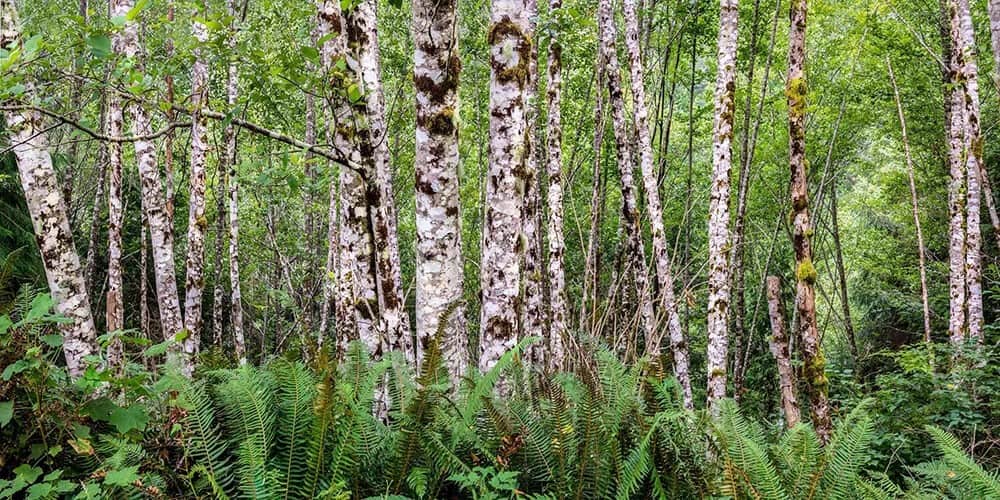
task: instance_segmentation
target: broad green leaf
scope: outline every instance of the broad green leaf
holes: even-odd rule
[[[87,45],[90,49],[91,53],[95,58],[102,59],[107,57],[111,52],[111,41],[109,37],[105,35],[94,35],[87,38]]]
[[[63,345],[63,337],[58,334],[52,334],[41,337],[42,342],[52,347],[59,347]]]
[[[138,473],[139,466],[133,466],[114,471],[108,471],[105,477],[104,484],[114,486],[124,487],[130,485],[139,478]]]
[[[21,478],[28,484],[34,483],[43,473],[42,469],[28,464],[21,464],[13,470],[17,478]]]
[[[142,431],[148,423],[149,418],[144,408],[138,405],[133,405],[127,408],[117,408],[111,412],[108,421],[115,426],[119,433],[126,433],[134,429]]]
[[[4,401],[0,403],[0,428],[6,426],[11,420],[13,416],[14,401]]]
[[[144,351],[144,356],[149,357],[153,357],[157,356],[162,355],[167,352],[167,351],[172,343],[173,342],[168,340],[151,346]]]

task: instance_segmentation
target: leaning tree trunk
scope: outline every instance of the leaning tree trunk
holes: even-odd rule
[[[461,380],[469,364],[468,341],[463,294],[463,268],[462,264],[458,132],[458,86],[461,67],[457,44],[457,0],[413,0],[412,34],[414,42],[414,83],[416,91],[415,193],[417,242],[416,293],[416,361],[420,362],[430,342],[438,340],[453,384]],[[433,338],[440,331],[440,339]]]
[[[81,376],[86,368],[85,358],[97,351],[96,333],[83,271],[75,246],[59,181],[50,156],[41,114],[34,111],[7,111],[4,115],[10,143],[15,158],[50,290],[56,303],[56,312],[72,320],[62,325],[64,355],[70,375],[75,378]],[[13,0],[0,0],[0,46],[6,47],[20,43],[20,26]],[[33,91],[32,83],[26,82],[26,94]]]
[[[905,155],[911,198],[912,210],[917,240],[919,270],[921,286],[921,298],[923,310],[924,330],[924,339],[926,343],[931,343],[931,334],[930,311],[928,295],[928,287],[926,273],[926,253],[919,215],[918,194],[917,194],[912,157],[907,132],[905,117],[898,88],[890,59],[887,57],[886,61],[889,75],[893,88],[894,97],[901,128],[901,136]]]
[[[781,293],[781,278],[777,276],[768,276],[766,280],[768,305],[772,334],[769,345],[776,362],[778,372],[782,406],[786,427],[790,429],[799,423],[800,419],[799,405],[797,400],[795,374],[790,353],[789,340],[785,323],[785,313]]]
[[[123,246],[122,233],[124,218],[122,144],[117,142],[109,142],[106,146],[109,179],[108,190],[108,285],[106,297],[106,328],[110,333],[124,329],[124,309],[122,255]],[[122,102],[118,95],[110,94],[108,100],[106,123],[106,133],[110,136],[117,137],[123,135],[124,121]],[[119,338],[109,346],[108,361],[110,366],[120,370],[124,365],[123,346]]]
[[[729,215],[730,193],[730,178],[732,167],[732,147],[734,116],[737,37],[737,30],[739,9],[738,0],[720,0],[720,25],[718,45],[718,71],[715,93],[715,111],[713,141],[713,177],[710,192],[708,235],[709,252],[707,330],[707,395],[709,408],[716,414],[719,410],[718,404],[726,395],[726,369],[728,349],[728,318],[730,298],[728,256],[730,249]]]
[[[561,55],[562,51],[557,32],[553,31],[548,53],[547,110],[547,163],[546,168],[548,179],[547,203],[549,212],[547,231],[548,235],[549,249],[547,268],[549,284],[550,310],[550,320],[546,369],[555,372],[565,368],[568,310],[566,299],[564,261],[565,243],[563,228],[562,139],[561,120],[561,88],[562,78]],[[561,0],[549,0],[549,16],[557,16],[563,6]]]
[[[636,171],[629,132],[615,39],[615,30],[612,6],[610,0],[600,0],[598,10],[598,23],[600,59],[605,73],[608,90],[608,98],[612,111],[612,119],[616,150],[616,155],[622,187],[622,223],[626,238],[627,258],[631,263],[637,294],[639,317],[644,335],[650,339],[658,334],[652,299],[644,248],[635,181],[634,176]],[[627,355],[636,350],[636,346],[631,346],[626,349]]]
[[[229,227],[229,250],[231,326],[234,344],[234,353],[241,365],[247,363],[247,358],[243,319],[239,254],[239,188],[237,158],[237,130],[230,122],[225,129],[224,135],[225,143],[225,163],[229,169],[228,182],[229,205],[228,209]],[[237,105],[238,93],[238,69],[234,61],[228,64],[226,91],[228,108],[232,113]],[[235,51],[237,33],[235,0],[227,0],[228,13],[233,19],[228,42],[230,51]]]
[[[660,313],[666,321],[675,363],[675,373],[684,391],[686,403],[690,398],[687,346],[676,305],[673,276],[671,271],[657,181],[648,118],[648,112],[644,87],[644,74],[639,45],[638,17],[635,0],[623,0],[626,32],[625,40],[629,58],[633,100],[635,127],[637,133],[641,172],[653,243],[652,247],[659,293],[658,301]],[[611,5],[606,5],[600,12],[608,11],[602,18],[605,24],[602,38],[610,38],[612,48],[615,34]],[[651,355],[658,355],[661,335],[658,330],[646,339],[646,352]]]
[[[373,161],[374,178],[365,178],[366,198],[369,204],[371,231],[374,243],[378,299],[380,318],[378,327],[383,338],[384,348],[390,351],[403,351],[411,366],[415,365],[410,327],[403,296],[395,203],[388,145],[385,106],[381,77],[377,23],[377,0],[364,0],[347,14],[349,43],[356,48],[360,68],[359,83],[362,87],[365,115],[356,137],[363,152],[365,161]]]
[[[965,273],[967,293],[967,320],[969,337],[977,342],[982,342],[984,321],[982,290],[982,264],[980,223],[981,197],[981,174],[983,170],[983,139],[981,130],[978,79],[978,69],[976,58],[974,32],[968,0],[949,0],[950,34],[956,57],[954,81],[962,91],[964,142],[967,191],[966,216],[966,236]]]
[[[504,353],[514,346],[518,337],[518,319],[520,315],[521,260],[525,251],[522,230],[522,206],[525,194],[527,151],[526,137],[530,132],[527,127],[526,112],[528,77],[532,45],[526,0],[493,0],[489,35],[491,72],[490,87],[490,156],[486,189],[481,266],[481,320],[479,369],[484,372],[490,370]]]
[[[161,330],[166,339],[173,339],[183,328],[174,267],[172,215],[164,196],[162,180],[157,166],[156,145],[150,140],[135,140],[134,147],[141,181],[143,204],[149,226],[152,244],[152,253],[157,300],[160,317]],[[113,43],[116,52],[137,62],[141,59],[143,50],[140,44],[138,21],[126,22],[125,27],[114,34]],[[132,119],[133,135],[146,136],[152,132],[151,117],[141,103],[132,102],[127,106]],[[112,17],[124,17],[134,6],[134,0],[112,0]]]
[[[823,444],[829,442],[831,430],[831,419],[827,391],[827,379],[825,373],[825,364],[816,319],[815,296],[816,270],[812,262],[811,236],[813,231],[809,212],[805,138],[807,85],[804,71],[807,0],[796,0],[791,4],[788,67],[786,89],[789,117],[790,180],[792,240],[796,263],[796,308],[798,316],[798,335],[804,363],[803,371],[809,396],[812,422]]]
[[[206,173],[207,153],[209,148],[207,140],[207,120],[201,112],[202,106],[207,106],[209,77],[203,46],[208,42],[208,28],[200,22],[193,21],[193,30],[197,42],[191,80],[192,89],[191,104],[193,108],[191,134],[187,247],[185,291],[185,318],[184,325],[187,335],[182,346],[189,362],[185,365],[189,371],[193,366],[193,359],[198,353],[203,325],[202,312],[202,296],[204,289],[204,251],[207,222],[205,210]],[[207,10],[203,3],[199,9],[204,16]]]

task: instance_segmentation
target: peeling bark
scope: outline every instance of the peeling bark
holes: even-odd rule
[[[504,353],[514,346],[519,336],[518,321],[522,305],[519,299],[521,283],[521,262],[527,244],[522,229],[523,204],[526,184],[530,178],[527,168],[527,121],[526,108],[529,66],[533,42],[529,35],[530,29],[526,0],[493,0],[489,36],[491,73],[490,86],[490,158],[487,176],[481,266],[481,321],[479,369],[484,372],[490,370]]]
[[[522,299],[524,304],[520,320],[522,335],[526,337],[536,337],[544,339],[545,321],[545,305],[542,254],[542,225],[540,157],[540,143],[538,139],[539,123],[538,119],[539,97],[538,44],[533,42],[537,39],[537,27],[538,9],[537,0],[526,0],[529,25],[528,38],[533,41],[529,54],[527,93],[525,112],[527,125],[525,141],[526,149],[526,178],[522,217],[522,227],[523,237],[526,244],[522,265],[523,281]],[[525,358],[530,365],[540,367],[544,366],[544,343],[535,343],[528,347]]]
[[[670,265],[654,161],[648,118],[648,112],[643,79],[644,73],[639,44],[639,31],[635,0],[623,0],[626,32],[625,42],[628,53],[634,111],[634,121],[638,142],[640,164],[652,240],[652,247],[659,293],[657,300],[661,317],[665,318],[675,364],[675,373],[684,392],[686,405],[690,407],[690,384],[688,370],[687,343],[682,329],[675,298],[674,281]],[[652,334],[647,334],[645,352],[654,357],[660,353],[661,331],[654,326]],[[608,13],[601,17],[606,21],[602,38],[611,37],[608,47],[613,48],[614,24],[609,5],[605,9]],[[609,73],[613,70],[608,66]]]
[[[547,163],[546,167],[548,180],[547,204],[549,212],[547,231],[548,235],[548,259],[547,268],[549,285],[550,309],[550,320],[546,368],[554,373],[566,367],[566,348],[569,332],[567,328],[568,307],[566,300],[564,260],[565,244],[563,229],[562,137],[561,120],[562,49],[557,31],[553,31],[548,50],[547,111]],[[549,16],[557,16],[562,6],[561,0],[549,0]]]
[[[161,329],[166,339],[171,339],[183,329],[183,325],[175,275],[173,249],[172,210],[164,196],[162,180],[157,165],[155,144],[147,139],[133,142],[141,181],[143,205],[150,231],[155,282]],[[113,37],[113,45],[116,52],[128,58],[139,60],[142,56],[143,50],[140,44],[137,22],[128,22],[121,31],[116,32]],[[131,102],[126,107],[132,119],[133,134],[140,136],[148,135],[152,132],[150,116],[139,102]],[[112,17],[125,16],[134,6],[133,0],[112,0]]]
[[[440,330],[440,347],[453,384],[460,381],[469,365],[468,338],[463,297],[463,267],[462,263],[458,133],[458,87],[461,68],[457,43],[457,1],[413,0],[412,32],[415,48],[414,84],[416,90],[415,193],[417,243],[416,292],[416,359],[418,364],[422,361],[423,353]]]
[[[4,115],[9,142],[17,163],[18,171],[44,267],[48,285],[56,304],[56,311],[71,320],[61,326],[64,354],[70,376],[75,378],[81,376],[86,368],[85,357],[97,352],[96,333],[83,271],[75,246],[62,190],[48,150],[48,144],[40,113],[31,111],[7,111]],[[20,26],[13,0],[0,0],[0,46],[5,47],[21,42]],[[25,82],[25,92],[30,94],[34,89],[31,82]]]
[[[111,142],[106,145],[109,170],[108,197],[108,285],[106,297],[106,328],[110,333],[124,329],[124,309],[122,255],[123,248],[122,233],[124,218],[122,144]],[[122,136],[124,120],[122,102],[117,96],[111,95],[108,99],[108,107],[106,119],[106,134],[114,136]],[[124,366],[124,354],[121,339],[115,339],[108,349],[108,364],[120,371]]]
[[[815,295],[816,270],[813,264],[811,239],[813,231],[810,219],[808,196],[808,170],[806,164],[806,101],[807,89],[804,69],[807,9],[807,0],[794,0],[791,5],[788,66],[786,89],[789,118],[790,179],[792,240],[796,265],[796,310],[798,317],[798,336],[802,353],[803,371],[809,396],[812,422],[822,443],[827,443],[831,435],[831,418],[827,392],[827,379],[825,373],[825,363],[816,320]]]
[[[963,146],[964,138],[964,112],[962,108],[963,92],[954,86],[953,80],[956,76],[957,59],[955,50],[956,44],[951,38],[951,18],[946,0],[942,0],[942,8],[944,19],[941,27],[944,58],[947,62],[943,74],[948,167],[950,178],[948,187],[949,225],[949,338],[953,345],[961,344],[965,340],[966,330],[966,291],[965,268],[966,241],[965,218],[966,166],[962,159],[964,154]]]
[[[737,0],[720,0],[720,19],[713,141],[713,173],[710,194],[708,233],[709,260],[708,264],[707,355],[707,390],[708,404],[713,412],[717,412],[719,403],[726,395],[726,372],[728,348],[728,321],[730,294],[730,283],[728,259],[730,248],[729,218],[730,186],[735,99],[737,32],[739,8]]]
[[[781,293],[781,278],[776,276],[768,276],[766,280],[768,305],[772,334],[769,344],[771,352],[775,359],[779,376],[779,383],[781,394],[781,401],[786,426],[789,430],[800,422],[800,414],[796,391],[795,371],[792,364],[789,345],[789,340],[785,324],[785,313]]]

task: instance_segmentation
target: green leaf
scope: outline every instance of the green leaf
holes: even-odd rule
[[[6,426],[11,420],[13,416],[14,401],[4,401],[0,403],[0,428]]]
[[[32,360],[20,359],[6,368],[0,376],[4,381],[9,381],[13,376],[22,372],[28,369],[32,366]]]
[[[42,342],[54,348],[63,346],[63,337],[58,334],[52,334],[41,337]]]
[[[105,35],[94,35],[87,38],[87,45],[90,49],[91,53],[95,58],[102,59],[107,57],[111,52],[111,41],[109,37]]]
[[[134,429],[142,431],[150,420],[144,408],[138,405],[133,405],[127,408],[117,408],[111,412],[108,421],[115,426],[119,433],[124,434]]]
[[[144,356],[149,357],[153,357],[157,356],[162,355],[167,352],[172,342],[168,340],[151,346],[144,351]]]
[[[13,470],[16,476],[16,477],[24,480],[28,484],[34,483],[42,474],[43,472],[41,468],[35,467],[28,464],[22,464]]]
[[[347,89],[347,94],[349,99],[352,103],[356,103],[360,101],[362,97],[361,90],[357,84],[350,84]]]
[[[38,294],[32,301],[28,312],[22,321],[22,323],[30,324],[43,318],[49,314],[55,302],[54,301],[49,294]]]
[[[302,46],[300,49],[301,54],[307,59],[315,61],[319,59],[319,51],[315,47],[309,46]]]
[[[131,466],[120,470],[107,472],[105,477],[104,484],[114,486],[118,486],[123,487],[128,486],[134,482],[139,478],[138,473],[139,466]]]
[[[13,322],[8,315],[0,315],[0,335],[5,334],[10,328],[13,324]]]
[[[52,491],[52,485],[47,483],[40,483],[32,486],[27,490],[28,496],[25,498],[28,500],[47,498]]]
[[[125,20],[131,21],[135,20],[141,12],[148,4],[150,0],[138,0],[133,7],[133,8],[128,11],[125,16]]]

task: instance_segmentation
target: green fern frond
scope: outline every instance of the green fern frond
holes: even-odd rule
[[[935,426],[928,426],[924,428],[930,435],[942,455],[942,460],[950,469],[946,477],[952,482],[959,485],[964,493],[977,498],[1000,498],[1000,477],[997,472],[990,473],[986,471],[969,456],[963,449],[959,440],[949,433]]]

